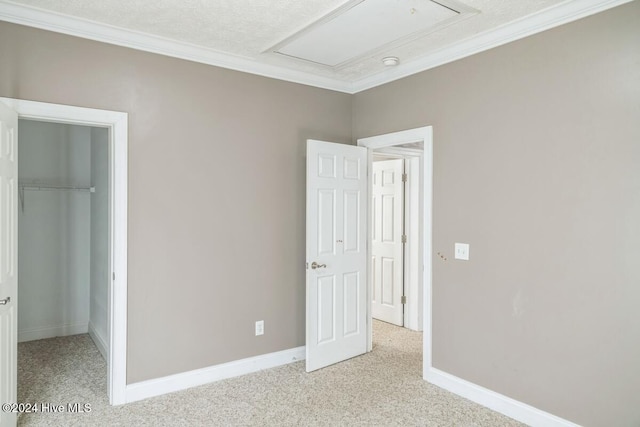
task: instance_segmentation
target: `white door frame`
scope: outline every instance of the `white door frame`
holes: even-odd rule
[[[8,98],[0,98],[0,102],[7,104],[17,112],[20,119],[27,119],[107,128],[109,132],[109,163],[110,249],[109,270],[112,274],[108,295],[109,330],[108,375],[108,388],[109,400],[112,405],[125,404],[127,337],[127,235],[128,169],[128,113],[78,107]]]
[[[421,260],[422,246],[420,232],[422,225],[420,221],[422,208],[420,204],[422,197],[422,173],[423,151],[419,149],[390,147],[390,148],[377,149],[373,152],[374,157],[396,158],[405,160],[405,173],[409,174],[405,185],[404,210],[404,229],[409,241],[405,244],[403,261],[404,275],[404,294],[407,298],[404,313],[404,327],[419,332],[423,331],[422,294],[422,271],[418,268],[423,265]]]
[[[424,148],[422,160],[423,164],[423,221],[422,225],[423,243],[422,249],[423,271],[423,367],[423,378],[427,380],[427,374],[432,365],[432,307],[431,303],[432,299],[432,199],[433,177],[433,135],[431,126],[418,128],[365,138],[358,139],[357,144],[368,149],[368,162],[370,166],[373,158],[373,151],[378,149],[416,142],[424,142]],[[368,351],[372,350],[372,330],[371,299],[372,293],[371,282],[369,279],[367,289],[369,306],[367,319],[368,337]],[[371,248],[370,227],[368,227],[368,253],[367,262],[371,263]],[[369,166],[369,199],[372,191],[371,174],[372,168]],[[368,220],[372,221],[372,212],[369,206]]]

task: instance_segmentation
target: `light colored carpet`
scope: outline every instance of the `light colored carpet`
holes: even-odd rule
[[[62,337],[19,344],[19,402],[47,402],[56,404],[91,403],[91,412],[82,414],[54,413],[21,414],[18,423],[25,426],[323,426],[521,426],[517,422],[423,381],[421,377],[422,353],[422,334],[375,321],[373,352],[309,374],[304,371],[304,361],[122,406],[110,407],[106,394],[106,364],[88,335]]]

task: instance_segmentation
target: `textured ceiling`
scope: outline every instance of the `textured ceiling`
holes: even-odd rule
[[[448,4],[459,4],[479,11],[411,41],[361,58],[343,67],[334,68],[290,58],[274,53],[271,48],[346,4],[357,4],[356,0],[107,0],[0,0],[0,9],[3,4],[24,5],[109,25],[191,44],[235,57],[241,57],[261,64],[350,83],[387,72],[380,59],[390,55],[399,57],[403,67],[413,61],[437,53],[450,46],[475,37],[546,9],[572,2],[564,0],[446,0]],[[387,0],[405,5],[409,9],[423,7],[426,0]]]

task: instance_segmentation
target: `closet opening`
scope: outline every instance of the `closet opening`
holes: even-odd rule
[[[64,381],[72,381],[82,387],[95,387],[102,396],[108,397],[107,365],[109,358],[109,295],[111,255],[110,204],[110,140],[108,128],[25,119],[20,119],[18,126],[18,189],[19,193],[18,224],[18,402],[47,401],[60,394],[54,388],[66,386],[55,379],[63,369],[67,371]]]

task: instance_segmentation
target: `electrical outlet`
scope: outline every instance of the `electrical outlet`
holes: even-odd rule
[[[264,321],[262,320],[255,322],[255,334],[256,336],[263,335],[264,333]]]

